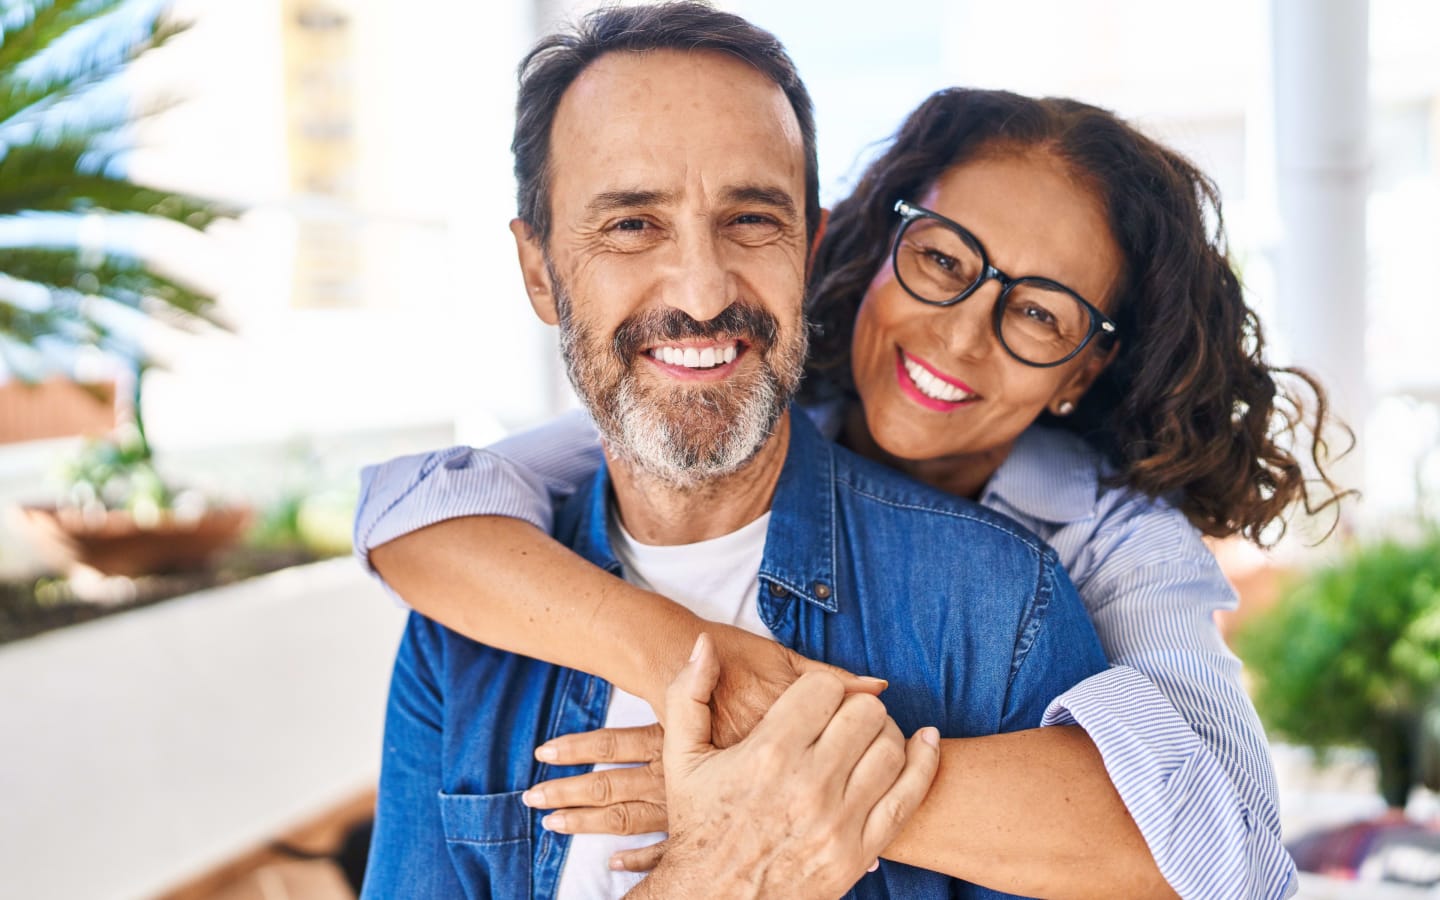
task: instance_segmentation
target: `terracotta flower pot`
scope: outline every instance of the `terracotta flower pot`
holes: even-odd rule
[[[216,554],[237,540],[251,519],[251,510],[243,507],[212,508],[195,520],[179,520],[166,514],[154,525],[142,526],[126,511],[109,511],[95,518],[72,509],[58,509],[52,506],[24,506],[19,512],[42,552],[56,564],[69,570],[78,565],[88,567],[104,574],[130,577],[191,571],[203,568]]]

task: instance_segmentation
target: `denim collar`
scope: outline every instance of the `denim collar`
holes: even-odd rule
[[[828,612],[838,611],[835,576],[836,524],[834,506],[836,471],[835,446],[823,438],[804,412],[793,406],[789,414],[790,438],[786,458],[775,489],[760,574],[761,581],[775,597],[791,593]],[[603,463],[590,484],[576,528],[572,549],[587,560],[616,574],[621,566],[609,541],[607,518],[611,495],[607,464]]]
[[[1100,465],[1095,450],[1077,435],[1058,429],[1031,426],[1018,437],[1008,456],[989,481],[980,502],[993,506],[996,499],[1006,507],[1039,522],[1063,524],[1084,520],[1094,515],[1099,489]]]

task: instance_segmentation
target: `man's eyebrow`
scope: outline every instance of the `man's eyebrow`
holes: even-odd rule
[[[619,190],[605,192],[595,196],[587,203],[587,210],[592,213],[602,213],[650,206],[665,205],[673,202],[674,196],[671,192],[650,190]]]
[[[744,185],[726,189],[723,193],[724,201],[731,203],[764,205],[782,213],[792,219],[797,217],[798,211],[794,200],[788,192],[778,187],[759,185]]]

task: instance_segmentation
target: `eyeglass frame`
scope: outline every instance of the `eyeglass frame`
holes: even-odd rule
[[[1097,335],[1110,342],[1118,338],[1118,326],[1098,308],[1072,289],[1057,281],[1041,276],[1011,277],[993,265],[983,244],[973,232],[945,216],[902,199],[896,201],[893,208],[902,220],[895,237],[891,253],[891,261],[897,282],[915,300],[930,306],[947,307],[956,305],[968,298],[990,280],[997,280],[1002,288],[995,304],[992,320],[995,336],[1007,353],[1022,364],[1037,368],[1052,368],[1068,362],[1084,350]],[[1021,282],[1038,283],[1062,291],[1080,302],[1089,314],[1089,330],[1075,348],[1061,359],[1047,363],[1037,363],[1023,358],[1010,347],[1004,338],[1002,322],[1006,302],[1013,287]],[[983,268],[978,278],[956,297],[942,301],[934,301],[920,296],[906,284],[900,272],[899,252],[903,235],[912,223],[920,218],[931,218],[954,230],[978,251]]]

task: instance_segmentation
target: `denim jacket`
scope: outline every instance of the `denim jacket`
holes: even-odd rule
[[[787,459],[776,487],[756,600],[761,617],[780,642],[807,656],[889,680],[885,705],[904,733],[935,724],[946,737],[975,736],[1037,727],[1050,700],[1107,664],[1080,600],[1051,548],[1012,520],[851,454],[823,439],[804,415],[792,415]],[[555,736],[602,727],[611,686],[600,678],[485,647],[412,613],[397,658],[389,698],[376,825],[364,897],[552,898],[566,854],[569,837],[545,831],[519,794],[538,782],[586,771],[535,761],[533,747]],[[603,467],[586,489],[571,496],[557,513],[556,537],[586,559],[618,575],[620,567],[607,538],[608,479]],[[846,896],[858,898],[999,897],[1006,895],[902,864],[884,861]]]

